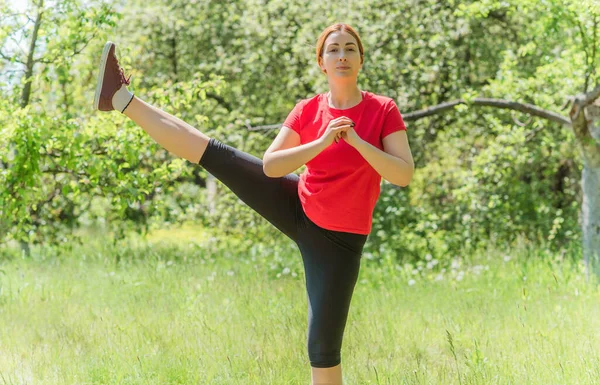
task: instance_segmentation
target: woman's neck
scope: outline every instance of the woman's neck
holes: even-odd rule
[[[362,98],[362,93],[358,87],[355,83],[353,84],[348,84],[336,85],[330,84],[330,91],[326,94],[328,99],[328,103],[330,107],[338,109],[346,109],[355,106],[361,102]]]

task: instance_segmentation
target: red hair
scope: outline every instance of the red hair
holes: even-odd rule
[[[326,28],[320,35],[318,39],[316,48],[317,62],[318,63],[323,54],[324,45],[327,38],[331,33],[339,31],[340,32],[347,32],[353,36],[357,42],[361,58],[361,64],[364,59],[364,51],[362,43],[360,38],[357,32],[349,25],[342,23],[336,23]]]

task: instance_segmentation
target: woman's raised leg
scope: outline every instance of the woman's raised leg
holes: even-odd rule
[[[183,121],[137,98],[128,91],[129,80],[125,78],[115,53],[115,44],[109,41],[104,48],[101,59],[94,102],[94,108],[101,111],[121,111],[141,127],[159,144],[173,154],[199,164],[224,184],[244,202],[294,241],[296,236],[298,215],[301,210],[297,192],[298,177],[292,174],[279,178],[270,178],[264,174],[262,160],[209,137]]]
[[[165,112],[153,106],[134,96],[129,105],[123,113],[130,118],[143,129],[159,144],[164,148],[173,154],[179,157],[184,158],[193,163],[199,163],[208,145],[210,138],[206,135],[180,119]]]
[[[164,148],[175,155],[186,159],[194,163],[199,163],[202,156],[208,145],[209,137],[183,121],[159,109],[154,107],[135,97],[128,91],[126,86],[129,85],[129,79],[125,79],[124,73],[118,61],[115,51],[116,47],[114,43],[108,41],[104,47],[101,58],[94,100],[94,109],[102,111],[111,111],[116,110],[125,114],[141,127],[159,144]]]

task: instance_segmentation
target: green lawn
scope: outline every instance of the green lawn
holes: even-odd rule
[[[309,384],[310,374],[305,345],[307,318],[307,305],[299,254],[274,255],[267,249],[254,248],[237,256],[215,256],[200,245],[178,238],[178,247],[167,246],[164,235],[150,248],[140,246],[142,257],[128,258],[126,250],[118,266],[111,251],[98,242],[57,258],[35,257],[1,262],[0,280],[0,384]],[[598,286],[586,284],[581,266],[546,256],[546,261],[526,260],[524,251],[490,251],[466,260],[456,260],[442,272],[436,261],[414,267],[377,263],[364,258],[348,321],[342,354],[345,384],[600,384],[600,293]]]

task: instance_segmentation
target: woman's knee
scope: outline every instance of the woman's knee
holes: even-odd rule
[[[328,368],[336,366],[341,363],[341,348],[334,346],[323,346],[320,344],[316,346],[315,345],[311,346],[309,343],[308,349],[308,353],[311,366],[315,368]]]

